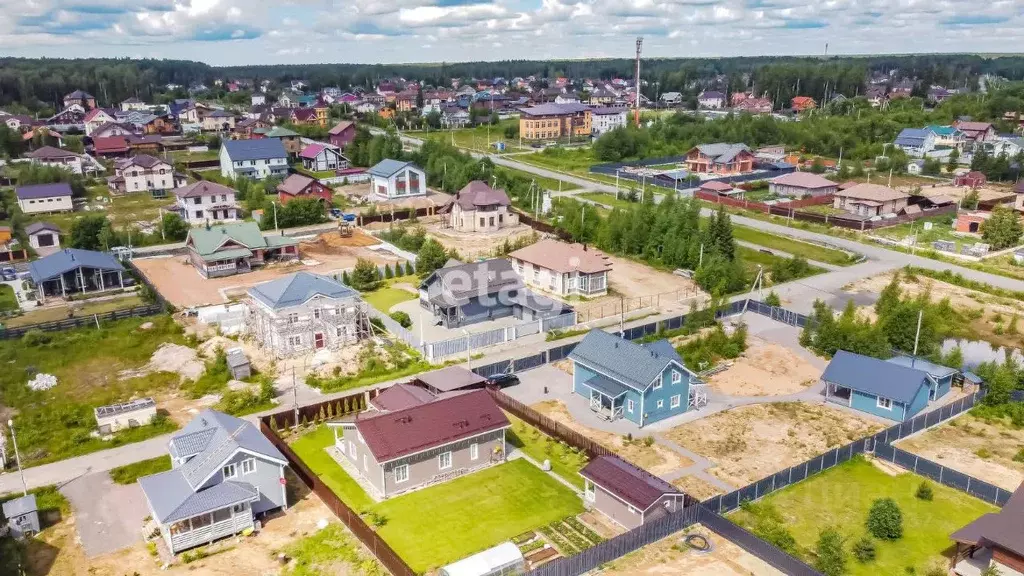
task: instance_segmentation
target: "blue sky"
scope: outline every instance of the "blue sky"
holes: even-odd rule
[[[812,3],[781,0],[151,0],[0,0],[0,54],[17,56],[108,57],[144,57],[193,59],[216,65],[340,62],[415,62],[551,58],[631,57],[635,35],[645,36],[645,55],[653,57],[821,54],[827,42],[830,54],[941,52],[1011,52],[1019,50],[1024,32],[1024,0],[820,0]]]

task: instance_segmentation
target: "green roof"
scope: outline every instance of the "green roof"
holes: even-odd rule
[[[253,222],[239,222],[235,223],[213,226],[206,228],[195,228],[190,231],[185,243],[191,246],[202,256],[213,254],[228,238],[250,249],[269,247],[257,225]]]
[[[285,246],[297,245],[299,241],[290,237],[278,235],[268,236],[264,237],[267,247],[270,248]]]
[[[270,138],[293,137],[299,136],[299,134],[293,131],[286,128],[280,127],[275,127],[265,134],[265,137]]]
[[[252,251],[247,248],[235,248],[216,252],[211,254],[201,254],[202,259],[206,261],[215,261],[232,259],[245,257],[249,257],[253,255]]]

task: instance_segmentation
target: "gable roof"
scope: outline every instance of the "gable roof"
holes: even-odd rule
[[[905,146],[919,146],[924,143],[927,138],[933,133],[927,129],[905,128],[898,134],[894,142],[896,145]]]
[[[548,103],[529,107],[521,108],[520,112],[528,116],[545,116],[575,114],[589,110],[589,106],[578,103],[565,103],[561,104],[553,103]],[[557,94],[561,94],[560,90]]]
[[[294,173],[289,176],[277,186],[277,190],[293,196],[300,194],[311,184],[318,180],[302,174]]]
[[[699,188],[718,192],[728,192],[733,189],[733,185],[720,181],[712,180],[710,181],[706,181],[702,183]]]
[[[427,289],[429,299],[444,306],[462,305],[474,296],[491,295],[502,291],[509,292],[523,288],[523,283],[509,261],[501,258],[492,259],[464,264],[456,261],[451,261],[441,268],[436,270],[420,284]]]
[[[94,268],[106,271],[124,271],[124,267],[111,255],[107,253],[71,248],[66,248],[34,261],[29,264],[29,271],[34,282],[40,283],[81,267]]]
[[[40,184],[36,184],[20,186],[15,189],[17,198],[23,200],[45,198],[72,196],[72,190],[69,184],[65,182],[56,182],[58,183]]]
[[[769,182],[780,185],[790,186],[809,189],[816,189],[832,187],[837,187],[836,183],[825,178],[819,175],[808,172],[793,172],[771,179]]]
[[[725,96],[722,92],[716,91],[705,91],[700,93],[697,99],[720,99],[724,100]]]
[[[1017,555],[1024,556],[1024,483],[1022,483],[1010,497],[999,512],[986,514],[953,533],[950,538],[957,542],[990,547],[994,546],[1005,549]]]
[[[841,186],[836,196],[879,202],[884,202],[907,198],[910,196],[907,193],[901,192],[880,184],[862,183],[843,189]]]
[[[222,482],[196,493],[185,479],[179,468],[139,478],[139,484],[150,503],[158,523],[165,524],[190,518],[202,514],[259,498],[259,492],[248,482],[228,481]]]
[[[51,146],[44,146],[36,150],[23,154],[23,157],[37,159],[41,159],[64,158],[78,155],[76,153]]]
[[[510,206],[510,201],[505,191],[500,189],[496,190],[492,188],[484,182],[479,180],[475,180],[470,182],[459,191],[457,195],[457,203],[462,209],[469,210],[473,210],[477,207],[486,206]]]
[[[389,178],[396,173],[408,166],[423,173],[423,170],[411,162],[389,159],[385,159],[367,170],[370,175],[385,178]]]
[[[24,231],[27,235],[31,235],[43,231],[61,232],[60,228],[51,223],[45,222],[35,222],[25,226]]]
[[[263,160],[274,158],[287,158],[287,154],[281,141],[267,134],[268,138],[240,140],[227,140],[222,143],[231,161]]]
[[[857,354],[840,349],[833,357],[820,378],[824,381],[867,394],[889,399],[909,405],[914,399],[922,386],[927,386],[928,373],[922,370],[908,367],[884,360]]]
[[[381,464],[405,456],[458,441],[465,438],[508,427],[511,423],[486,390],[475,390],[401,410],[373,416],[356,418],[355,425],[377,462]]]
[[[449,392],[484,383],[486,379],[471,371],[459,366],[451,366],[416,375],[415,379],[423,384],[442,392]]]
[[[275,310],[302,304],[315,296],[322,296],[335,299],[342,298],[355,297],[359,294],[349,287],[326,276],[305,271],[301,271],[277,279],[254,286],[248,289],[248,294]]]
[[[190,436],[200,432],[204,433],[205,446],[190,459],[178,468],[193,490],[198,489],[211,473],[220,469],[222,463],[240,448],[271,460],[285,461],[284,457],[277,449],[252,423],[211,409],[204,409],[178,433],[172,437],[172,442],[180,436]]]
[[[717,163],[728,163],[744,152],[750,154],[750,150],[745,144],[739,143],[714,143],[710,144],[699,144],[689,151],[697,150],[702,154],[713,160]]]
[[[35,494],[27,494],[27,495],[9,500],[5,501],[1,506],[4,517],[9,520],[38,510]]]
[[[390,412],[401,410],[430,402],[435,400],[435,396],[425,388],[405,383],[399,383],[387,388],[369,401],[371,405],[381,411]]]
[[[340,121],[333,127],[327,132],[331,135],[338,135],[342,133],[356,124],[352,121]]]
[[[677,364],[681,372],[687,375],[691,374],[682,363],[677,353],[673,349],[670,354],[664,344],[652,343],[648,345],[642,345],[621,338],[599,329],[592,329],[576,347],[568,357],[572,360],[581,363],[598,371],[605,376],[639,391],[647,390],[670,364]]]
[[[93,137],[93,149],[96,154],[123,152],[128,151],[130,148],[126,135],[113,135],[115,136]]]
[[[280,126],[276,126],[264,135],[268,138],[297,137],[299,134],[289,129]],[[273,112],[275,115],[279,115],[283,113],[288,113],[291,109],[286,108],[282,109],[274,109]]]
[[[161,159],[148,154],[138,154],[128,159],[118,167],[122,169],[132,165],[136,165],[145,168],[152,168],[160,164],[170,165],[169,163]]]
[[[181,198],[185,198],[214,195],[229,194],[233,196],[237,192],[231,188],[213,181],[201,180],[172,190],[173,195]]]
[[[635,466],[616,456],[600,456],[593,459],[580,471],[580,475],[642,512],[666,495],[684,494],[667,482]]]
[[[571,244],[554,239],[543,239],[533,244],[510,253],[509,257],[527,262],[562,273],[577,271],[588,274],[610,270],[611,264],[603,253],[595,249],[579,244]]]
[[[186,239],[186,245],[190,245],[201,255],[213,254],[226,240],[230,240],[248,248],[267,248],[267,241],[258,227],[254,222],[237,222],[206,228],[198,227],[190,230]]]
[[[958,370],[931,362],[922,358],[918,358],[908,355],[900,355],[889,359],[886,361],[899,365],[917,369],[926,372],[934,378],[944,378],[956,374]]]

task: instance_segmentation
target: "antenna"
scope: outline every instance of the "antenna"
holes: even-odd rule
[[[635,75],[635,88],[636,92],[635,97],[634,120],[637,127],[640,126],[641,84],[640,76],[641,64],[641,54],[642,52],[643,36],[636,38],[636,52]]]

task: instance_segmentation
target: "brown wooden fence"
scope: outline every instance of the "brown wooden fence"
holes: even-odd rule
[[[348,506],[311,470],[305,464],[276,431],[278,427],[282,428],[294,425],[296,412],[293,408],[260,418],[260,430],[286,458],[292,470],[324,503],[371,552],[386,569],[396,576],[416,576],[416,572],[361,518],[359,514]],[[365,406],[371,397],[371,393],[360,393],[345,397],[298,408],[298,416],[300,423],[304,417],[308,421],[318,420],[321,410],[327,413],[329,404],[331,413],[337,413],[334,407],[349,407],[350,411],[358,411]],[[272,426],[270,422],[272,417],[276,423]]]

